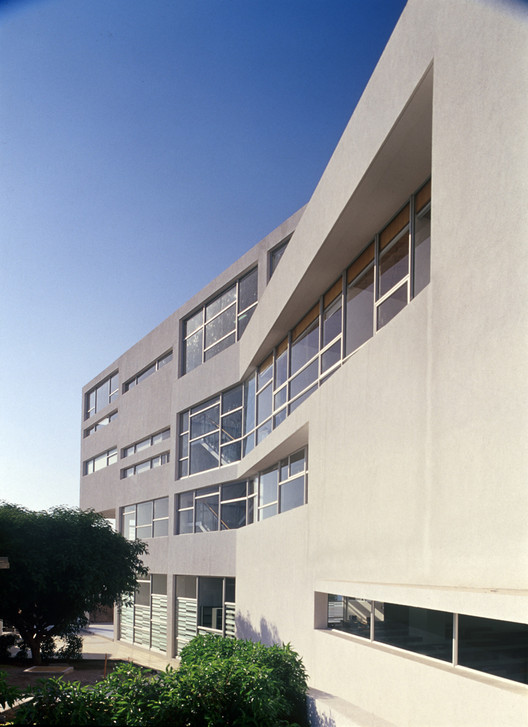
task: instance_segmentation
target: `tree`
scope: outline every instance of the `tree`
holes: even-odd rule
[[[110,606],[128,600],[136,589],[138,576],[147,574],[140,557],[148,549],[142,541],[129,541],[114,531],[103,517],[92,510],[84,511],[77,508],[58,507],[48,511],[31,511],[17,505],[0,502],[0,554],[9,558],[10,569],[0,570],[0,617],[15,627],[31,650],[34,663],[41,664],[41,643],[46,635],[62,636],[78,632],[87,621],[85,614],[100,604]]]

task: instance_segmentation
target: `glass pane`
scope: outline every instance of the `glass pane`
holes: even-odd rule
[[[259,492],[259,506],[263,506],[268,504],[277,500],[278,492],[277,494],[278,480],[278,468],[274,467],[273,469],[264,472],[260,475]]]
[[[274,428],[278,426],[285,420],[287,413],[286,408],[284,408],[273,417],[273,424]]]
[[[178,534],[192,533],[194,529],[193,526],[193,510],[188,510],[179,512],[178,517]]]
[[[358,280],[349,285],[347,291],[346,334],[346,355],[355,350],[373,335],[374,277],[374,269],[372,268]]]
[[[235,603],[235,578],[225,578],[225,602]]]
[[[188,476],[188,460],[186,459],[179,463],[179,477],[184,477]]]
[[[258,269],[255,268],[242,278],[239,280],[239,287],[238,310],[241,312],[257,301],[258,293]]]
[[[225,465],[241,460],[241,441],[226,445],[221,448],[221,465]]]
[[[270,505],[259,510],[259,520],[264,520],[270,517],[277,515],[277,503]]]
[[[375,603],[375,621],[374,640],[411,651],[451,662],[452,658],[453,619],[452,613],[387,603]]]
[[[405,284],[398,289],[382,303],[378,306],[377,315],[377,325],[378,329],[382,328],[385,325],[401,311],[407,304],[407,285]]]
[[[321,359],[321,369],[323,373],[338,363],[341,359],[341,340],[338,340],[328,349],[322,354]]]
[[[289,412],[290,414],[301,404],[313,393],[317,390],[317,384],[299,397],[291,404],[289,406]]]
[[[305,452],[306,451],[302,450],[290,456],[290,476],[294,476],[299,473],[304,471],[305,467]]]
[[[137,525],[144,525],[150,523],[152,520],[152,501],[137,504]]]
[[[109,396],[110,390],[109,386],[110,382],[108,380],[98,387],[96,391],[96,410],[98,411],[109,403]]]
[[[206,434],[219,428],[219,417],[220,409],[219,404],[191,417],[191,439]]]
[[[341,295],[323,312],[323,346],[325,346],[337,336],[341,333],[342,309]]]
[[[284,512],[300,506],[304,504],[304,485],[305,479],[303,474],[302,476],[286,483],[280,486],[280,492],[279,511]]]
[[[283,385],[283,388],[276,393],[274,397],[274,410],[279,408],[286,403],[287,399],[287,387]]]
[[[258,394],[257,399],[257,413],[258,411],[257,423],[260,424],[270,416],[272,412],[272,387],[270,383],[265,389]]]
[[[319,352],[319,328],[318,321],[314,321],[302,335],[291,345],[291,372],[294,373]]]
[[[370,601],[340,596],[328,595],[328,628],[336,629],[340,630],[370,639],[370,628],[372,609],[372,605]]]
[[[528,625],[524,624],[471,616],[459,615],[459,640],[458,661],[460,665],[519,682],[528,684]]]
[[[161,368],[172,361],[173,356],[172,351],[171,351],[163,357],[158,360],[157,364],[157,368],[160,369]]]
[[[123,534],[126,539],[131,540],[135,540],[135,507],[132,512],[128,512],[123,515]]]
[[[270,252],[270,279],[273,274],[282,256],[286,249],[289,240],[280,244],[280,245]]]
[[[117,451],[118,450],[114,449],[108,452],[108,466],[117,462]]]
[[[273,371],[273,360],[266,366],[258,371],[257,380],[257,388],[260,390],[267,382],[271,380]]]
[[[288,374],[287,369],[287,350],[285,350],[276,358],[275,365],[275,387],[277,388],[281,385],[286,382]]]
[[[194,332],[202,325],[203,321],[203,309],[200,309],[197,313],[192,316],[185,321],[184,330],[185,338]]]
[[[180,430],[181,432],[188,431],[189,423],[189,412],[187,411],[183,412],[180,416]]]
[[[152,525],[149,523],[148,525],[138,526],[136,529],[136,537],[139,539],[143,539],[152,537]]]
[[[188,492],[182,493],[179,496],[179,507],[180,509],[192,507],[194,499],[192,490]]]
[[[135,445],[136,451],[140,451],[150,446],[151,446],[151,442],[150,438],[146,438],[148,439],[143,440]]]
[[[151,463],[151,468],[155,468],[161,466],[162,462],[162,460],[161,456],[160,456],[153,458],[150,463]]]
[[[221,517],[221,529],[223,530],[240,528],[246,525],[246,500],[242,500],[237,502],[222,504]]]
[[[249,380],[244,383],[244,433],[251,431],[255,426],[255,395],[256,377],[254,374]]]
[[[256,434],[257,444],[259,444],[271,433],[272,429],[272,420],[270,419],[263,425],[259,427]]]
[[[245,456],[250,452],[251,452],[255,445],[255,433],[252,433],[244,439],[243,445],[243,449],[244,455]]]
[[[176,576],[176,596],[182,598],[188,598],[195,599],[197,595],[196,592],[196,576]]]
[[[208,321],[236,300],[236,285],[233,286],[220,295],[205,307],[205,320]]]
[[[316,359],[299,374],[293,378],[290,384],[290,399],[294,398],[298,394],[316,380],[318,375],[318,362]]]
[[[414,277],[414,294],[416,295],[425,287],[430,283],[430,246],[431,214],[430,209],[425,212],[415,217],[415,257],[414,264],[415,268]]]
[[[242,386],[238,386],[226,392],[222,396],[222,413],[225,414],[233,410],[242,406]]]
[[[153,521],[153,537],[162,537],[168,535],[168,519],[162,519],[164,520]]]
[[[224,501],[231,500],[244,497],[246,496],[246,481],[226,484],[222,486],[222,500]]]
[[[94,462],[93,471],[98,471],[107,466],[107,453],[103,453],[105,454],[100,455],[94,459]]]
[[[235,314],[236,316],[235,306],[233,305],[210,322],[205,325],[205,348],[207,349],[235,329]]]
[[[135,445],[131,445],[131,446],[125,449],[123,455],[125,457],[133,455],[135,452]]]
[[[254,307],[247,309],[244,313],[239,314],[238,319],[238,339],[242,336],[252,316],[256,309],[256,306],[252,306]]]
[[[227,443],[232,441],[241,437],[242,433],[242,409],[222,417],[221,429],[222,443]]]
[[[154,594],[167,595],[167,576],[159,574],[152,574],[152,593]]]
[[[289,460],[287,459],[283,459],[285,460],[281,460],[279,467],[279,480],[282,481],[287,480],[289,477]]]
[[[168,497],[164,497],[156,500],[154,500],[154,517],[157,518],[168,517]]]
[[[406,232],[392,247],[383,251],[380,256],[379,267],[379,284],[378,297],[381,297],[391,289],[404,277],[408,274],[409,268],[409,236]]]
[[[199,580],[199,614],[198,621],[200,626],[220,630],[222,629],[223,601],[223,579],[219,578],[211,578],[201,577]]]
[[[190,456],[191,460],[190,469],[191,474],[207,470],[219,466],[219,435],[216,433],[202,438],[191,443],[190,448]]]
[[[156,365],[154,364],[153,363],[150,367],[140,374],[137,378],[137,382],[138,384],[147,378],[151,375],[156,371]]]
[[[151,466],[151,465],[150,461],[147,461],[136,465],[135,470],[136,474],[138,474],[147,470],[150,470]]]
[[[195,504],[196,517],[195,528],[195,532],[206,532],[218,530],[219,495],[210,495],[203,498],[197,498]]]
[[[150,606],[150,581],[139,581],[138,586],[135,597],[135,605]]]
[[[226,349],[234,343],[235,343],[235,333],[233,333],[215,345],[208,349],[205,353],[205,359],[206,361],[213,357],[219,353]]]
[[[203,329],[201,329],[183,343],[184,352],[184,373],[189,372],[202,363],[203,337]]]

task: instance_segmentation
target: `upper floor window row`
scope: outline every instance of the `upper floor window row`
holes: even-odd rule
[[[235,283],[189,317],[183,321],[182,370],[183,374],[187,373],[225,349],[240,339],[257,305],[258,293],[258,268],[255,267]]]
[[[306,451],[304,448],[248,480],[208,487],[182,493],[178,497],[177,526],[177,534],[236,529],[303,505],[307,502],[307,462]]]
[[[106,427],[110,423],[116,419],[118,414],[117,410],[116,410],[89,427],[84,430],[84,437],[90,436],[92,434]]]
[[[170,428],[167,428],[162,431],[145,438],[124,448],[121,453],[121,457],[124,458],[139,452],[169,438],[170,434]]]
[[[124,384],[124,392],[128,391],[135,386],[140,383],[167,364],[172,361],[173,353],[172,355],[172,350],[166,353],[130,379]]]
[[[119,394],[119,377],[117,372],[108,377],[85,395],[85,405],[84,418],[89,419],[117,398]]]
[[[148,470],[157,468],[168,463],[170,459],[170,455],[168,451],[161,454],[121,470],[121,479],[134,476]]]
[[[283,255],[292,236],[291,234],[278,245],[270,251],[269,256],[269,270],[268,279],[270,279],[275,271]]]
[[[85,461],[82,474],[87,475],[100,470],[117,462],[117,448],[113,448]]]
[[[288,335],[264,360],[253,374],[242,384],[180,414],[179,461],[179,477],[185,476],[238,461],[262,441],[341,366],[344,360],[391,320],[429,282],[430,250],[430,181],[410,199],[407,204],[361,253]]]

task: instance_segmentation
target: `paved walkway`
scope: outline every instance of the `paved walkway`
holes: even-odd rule
[[[134,662],[136,664],[161,671],[169,665],[175,668],[179,665],[179,660],[175,658],[169,658],[162,654],[121,641],[114,641],[114,630],[112,624],[91,624],[80,633],[83,637],[83,659],[102,659],[106,656],[110,659]]]

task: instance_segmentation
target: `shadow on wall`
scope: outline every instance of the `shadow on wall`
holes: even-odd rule
[[[236,616],[236,630],[238,638],[250,640],[254,642],[260,641],[264,645],[269,646],[273,644],[281,644],[282,641],[275,625],[268,623],[262,616],[258,628],[252,623],[249,613],[242,615],[239,611]]]
[[[337,724],[334,718],[330,715],[323,713],[318,713],[315,700],[308,695],[307,702],[308,719],[309,721],[310,727],[337,727]]]

